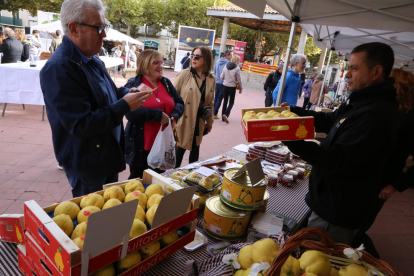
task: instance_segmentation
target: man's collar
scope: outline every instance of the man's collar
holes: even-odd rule
[[[357,108],[376,100],[381,99],[394,99],[396,102],[396,90],[394,86],[395,81],[394,78],[387,78],[385,81],[371,85],[370,86],[353,91],[348,98],[348,104],[350,104]]]
[[[73,41],[72,41],[65,35],[63,39],[67,40],[74,48],[78,52],[81,59],[83,63],[87,63],[92,59],[87,58],[86,55],[83,54]]]

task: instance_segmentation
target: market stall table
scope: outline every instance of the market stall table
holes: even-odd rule
[[[267,211],[274,211],[288,217],[295,219],[297,223],[296,227],[292,230],[286,233],[286,235],[291,235],[299,230],[300,226],[306,220],[309,213],[309,209],[304,200],[305,196],[308,191],[308,179],[300,179],[291,187],[285,187],[279,184],[275,187],[267,186],[270,196],[267,207]],[[203,228],[203,216],[204,210],[201,208],[198,215],[197,230],[208,238],[208,244],[192,252],[181,249],[163,261],[141,275],[149,276],[162,275],[183,275],[185,271],[187,261],[195,260],[200,261],[212,258],[206,250],[207,246],[220,241],[207,235]],[[16,245],[10,243],[0,242],[0,275],[9,276],[22,275],[17,266],[17,256]],[[244,153],[233,149],[217,156],[223,155],[246,162]],[[165,172],[164,176],[170,176],[175,170]]]
[[[4,117],[7,104],[18,104],[43,105],[43,111],[42,120],[44,120],[44,110],[45,112],[43,95],[41,90],[39,74],[44,65],[46,64],[47,60],[39,60],[36,67],[31,67],[29,62],[1,64],[0,67],[0,78],[4,84],[0,86],[0,103],[4,103],[2,116]],[[115,67],[115,72],[117,72],[116,67],[123,63],[122,58],[100,57],[100,59],[104,62],[107,69]]]

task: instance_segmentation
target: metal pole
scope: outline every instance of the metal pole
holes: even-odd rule
[[[282,77],[281,75],[279,89],[275,106],[280,106],[284,88],[286,79],[286,75],[289,62],[292,49],[292,46],[296,29],[298,22],[292,22],[292,24],[288,43],[285,60],[283,68]]]
[[[318,106],[321,102],[321,98],[320,98],[322,95],[325,83],[326,77],[327,77],[328,69],[330,62],[333,50],[330,50],[330,51],[327,64],[326,66],[323,82],[321,87],[320,96],[319,94]]]
[[[224,53],[227,48],[226,44],[228,33],[229,26],[230,20],[227,16],[225,19],[224,17],[223,26],[221,39],[220,48],[220,55],[221,53],[225,54]],[[220,59],[220,56],[219,57]]]

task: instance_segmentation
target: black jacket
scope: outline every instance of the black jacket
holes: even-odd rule
[[[27,43],[23,43],[22,46],[23,46],[21,58],[21,61],[24,62],[29,59],[30,55],[30,45]]]
[[[128,113],[126,117],[128,121],[125,131],[126,151],[126,163],[133,166],[140,166],[144,164],[142,162],[144,146],[144,124],[152,120],[159,122],[161,121],[163,110],[141,107],[136,110]],[[175,102],[175,107],[170,117],[174,117],[177,122],[184,112],[184,102],[169,79],[162,77],[161,82],[164,86],[169,94]],[[141,83],[141,75],[136,76],[136,77],[129,79],[125,87],[129,88],[138,87]]]
[[[277,70],[275,71],[270,73],[267,78],[264,85],[264,90],[267,92],[269,90],[271,94],[277,85],[281,76],[281,73]]]
[[[21,59],[22,55],[23,47],[22,43],[18,40],[17,40],[15,36],[11,36],[11,37],[6,38],[0,46],[0,50],[3,54],[1,61],[2,64],[7,63],[15,63],[22,60]]]
[[[392,154],[392,156],[386,166],[386,170],[389,174],[385,185],[391,184],[400,192],[402,192],[414,185],[414,167],[409,168],[404,174],[403,170],[406,164],[406,161],[410,154],[414,156],[414,108],[407,113],[399,115],[397,122],[397,145],[396,149]]]
[[[312,211],[331,224],[352,229],[361,229],[377,215],[378,209],[379,194],[385,182],[384,175],[386,161],[395,147],[396,137],[396,126],[398,105],[396,99],[396,91],[393,85],[395,79],[389,78],[384,82],[353,91],[349,97],[348,104],[344,103],[334,113],[327,113],[308,111],[298,107],[290,108],[300,116],[314,116],[315,131],[329,134],[327,138],[319,145],[313,142],[295,141],[285,143],[291,150],[313,166],[309,181],[309,191],[305,199]]]

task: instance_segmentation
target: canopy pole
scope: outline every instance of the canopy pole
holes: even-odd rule
[[[302,29],[297,53],[300,54],[304,54],[305,46],[306,48],[307,35],[306,31]]]
[[[292,49],[292,46],[298,22],[294,21],[292,24],[289,39],[285,57],[282,75],[279,82],[280,82],[279,89],[275,106],[280,106],[285,84],[287,72],[287,70],[289,62]]]
[[[318,105],[320,105],[321,101],[321,96],[322,96],[325,83],[325,82],[327,75],[330,62],[333,50],[330,50],[330,51],[327,64],[326,66],[323,82],[321,88],[320,94],[318,102]]]
[[[228,32],[230,20],[227,16],[226,18],[224,18],[222,33],[220,47],[220,54],[225,52],[227,48],[226,44]]]

